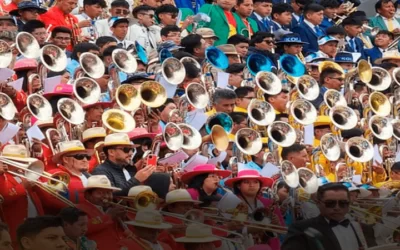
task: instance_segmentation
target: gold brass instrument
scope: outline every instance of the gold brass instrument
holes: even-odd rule
[[[220,151],[226,151],[229,145],[229,139],[228,134],[224,128],[220,125],[217,124],[212,126],[211,131],[209,135],[203,137],[202,140],[203,145],[201,147],[203,150],[207,143],[211,141],[215,146],[216,149]]]
[[[380,67],[372,67],[372,73],[371,80],[364,83],[369,87],[369,88],[375,91],[383,91],[389,88],[391,84],[392,80],[390,73],[386,70]]]
[[[105,157],[104,159],[101,154],[102,153],[102,149],[101,151],[103,144],[104,146],[104,141],[99,141],[101,142],[96,143],[94,146],[95,155],[98,163],[100,164],[104,162],[105,161]]]
[[[115,95],[115,99],[119,106],[120,107],[124,110],[129,111],[133,111],[137,110],[140,106],[141,104],[141,100],[139,96],[138,91],[133,85],[127,84],[123,84],[125,85],[120,85],[117,89]]]
[[[330,61],[324,61],[322,62],[318,65],[318,69],[320,73],[327,68],[332,68],[336,70],[342,74],[343,75],[345,75],[343,68],[338,64],[334,62]]]
[[[296,140],[296,134],[295,130],[292,126],[287,123],[279,121],[275,121],[270,125],[269,125],[267,129],[268,137],[270,139],[276,144],[279,146],[284,147],[288,147],[294,144]]]
[[[17,111],[17,110],[12,100],[9,96],[5,94],[0,92],[0,116],[4,119],[8,121],[13,120]]]
[[[173,85],[178,85],[184,81],[186,75],[186,71],[184,66],[182,62],[181,61],[173,57],[172,57],[165,59],[162,63],[161,70],[163,78],[169,83]]]
[[[384,117],[389,115],[391,111],[391,105],[388,99],[384,94],[380,92],[374,91],[369,96],[369,101],[368,99],[369,106],[374,113],[376,114]]]
[[[85,52],[80,55],[79,60],[80,65],[83,71],[90,77],[95,79],[100,78],[104,75],[105,69],[104,65],[101,59],[95,54],[89,52]]]
[[[297,99],[291,104],[290,109],[290,117],[294,117],[292,118],[299,124],[303,125],[307,125],[311,124],[315,122],[317,118],[317,112],[314,106],[308,101],[304,99]],[[290,121],[289,122],[291,124],[295,124]]]
[[[200,134],[198,130],[197,130],[193,127],[189,125],[184,123],[183,123],[178,124],[178,125],[182,132],[183,136],[183,142],[182,147],[183,149],[192,150],[199,148],[201,145],[202,139]]]
[[[105,127],[115,133],[127,133],[133,130],[136,126],[136,124],[134,118],[130,115],[124,111],[117,109],[109,109],[103,113],[102,116],[102,122]]]
[[[146,81],[141,84],[139,90],[139,96],[143,104],[147,106],[148,107],[154,108],[159,107],[164,104],[167,98],[167,96],[165,88],[159,83],[155,81]]]
[[[59,72],[64,71],[67,65],[67,57],[64,51],[59,48],[58,46],[51,44],[46,44],[40,51],[40,62],[49,70],[55,72]]]
[[[57,106],[57,108],[59,113],[65,121],[66,121],[71,124],[78,125],[82,124],[84,121],[85,117],[85,113],[81,105],[76,101],[70,98],[62,98],[58,101]]]
[[[181,148],[184,140],[183,133],[178,125],[174,123],[170,122],[166,124],[166,125],[163,132],[163,137],[166,144],[169,149],[175,151]]]
[[[314,78],[309,75],[304,75],[300,77],[299,77],[297,81],[295,82],[295,86],[300,97],[306,100],[311,101],[315,100],[318,96],[320,91],[318,83]]]
[[[389,119],[385,117],[382,117],[378,115],[374,115],[370,118],[369,123],[369,127],[374,136],[381,140],[387,140],[392,137],[393,133],[393,127]]]
[[[236,134],[235,135],[235,143],[240,151],[247,155],[254,155],[258,153],[262,150],[262,144],[261,137],[258,132],[250,128],[243,128],[239,130],[238,130]]]
[[[332,108],[329,113],[330,119],[331,119],[334,126],[342,130],[348,130],[353,128],[357,126],[357,116],[354,111],[354,110],[349,107],[345,106],[337,105],[333,107]]]
[[[99,101],[101,95],[101,91],[100,87],[98,83],[92,79],[87,77],[82,77],[74,80],[73,89],[74,96],[82,103],[87,104],[93,104]]]
[[[197,109],[205,109],[210,102],[210,98],[209,95],[207,91],[201,84],[195,83],[191,83],[186,87],[185,92],[187,100],[191,105]]]
[[[269,102],[262,101],[258,99],[252,99],[249,104],[247,109],[249,117],[252,123],[256,124],[258,126],[267,126],[271,124],[275,119],[276,116],[275,111],[271,104],[267,103]]]
[[[282,89],[282,85],[280,80],[274,73],[265,71],[260,71],[256,74],[255,79],[256,85],[265,93],[269,95],[276,95],[280,93]]]
[[[51,105],[47,99],[41,95],[37,94],[32,94],[28,96],[27,101],[27,107],[30,113],[36,118],[41,121],[52,119],[53,113]]]

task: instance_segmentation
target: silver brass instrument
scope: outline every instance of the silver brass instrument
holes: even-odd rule
[[[330,118],[335,126],[340,129],[344,130],[348,130],[353,128],[357,126],[357,116],[354,111],[354,110],[349,107],[345,106],[338,105],[333,107],[332,108],[329,114]]]
[[[372,67],[372,75],[371,80],[365,83],[369,88],[375,91],[383,91],[389,88],[391,84],[392,80],[390,73],[386,70],[380,67]]]
[[[37,94],[32,94],[28,96],[27,101],[27,107],[30,113],[36,118],[41,121],[47,120],[51,119],[53,115],[53,111],[50,103],[46,98],[41,95]]]
[[[98,83],[92,79],[87,77],[82,77],[74,80],[73,89],[74,96],[81,102],[85,104],[93,104],[99,101],[101,95],[101,91],[100,87]]]
[[[323,155],[330,161],[337,161],[340,157],[341,151],[339,143],[334,135],[330,133],[329,133],[322,136],[320,142],[320,148]]]
[[[302,125],[307,125],[311,124],[315,122],[317,118],[317,112],[315,108],[309,101],[302,99],[297,99],[291,104],[290,108],[290,112],[296,122],[300,123]]]
[[[169,83],[173,85],[178,85],[184,81],[186,75],[186,71],[184,65],[178,59],[171,57],[169,58],[168,58],[162,62],[161,70],[163,78]]]
[[[137,62],[135,58],[132,54],[127,51],[123,49],[114,49],[112,53],[112,60],[114,64],[119,70],[128,74],[131,74],[137,71]]]
[[[369,127],[374,136],[381,140],[387,140],[392,137],[393,133],[393,128],[392,124],[388,118],[379,116],[378,115],[374,115],[370,118],[369,123]]]
[[[208,104],[209,106],[210,99],[209,95],[207,91],[201,84],[195,83],[191,83],[185,88],[185,93],[187,100],[191,105],[197,109],[201,109],[206,108]]]
[[[17,110],[12,100],[9,96],[5,94],[0,92],[0,116],[4,119],[8,121],[13,120],[17,111]]]
[[[202,140],[201,136],[198,130],[197,130],[193,127],[189,125],[184,123],[183,123],[178,124],[178,125],[182,132],[183,136],[183,142],[182,147],[183,149],[192,150],[199,148],[201,146]]]
[[[95,79],[100,78],[104,75],[105,69],[104,65],[101,59],[96,55],[92,53],[88,52],[85,52],[80,55],[79,62],[82,69],[88,76]]]
[[[282,89],[282,85],[280,80],[274,73],[265,71],[260,71],[256,74],[255,79],[256,85],[265,93],[269,95],[276,95],[280,93]]]
[[[57,107],[58,111],[65,121],[66,120],[69,124],[79,125],[83,123],[85,119],[85,113],[83,109],[80,104],[76,101],[72,99],[68,98],[62,98],[57,102]]]
[[[295,166],[289,161],[285,160],[281,162],[281,174],[283,179],[289,187],[293,188],[297,188],[299,185],[299,176]]]
[[[360,137],[353,137],[348,140],[345,145],[345,150],[348,156],[354,161],[364,163],[372,160],[372,159],[374,155],[374,150],[372,145],[369,141],[364,138]]]
[[[282,147],[288,147],[294,144],[296,140],[296,134],[295,130],[292,126],[287,123],[279,121],[275,121],[270,125],[269,125],[267,129],[268,137],[270,139],[276,144]]]
[[[57,46],[50,44],[46,44],[40,51],[40,62],[49,70],[55,72],[59,72],[64,71],[67,65],[67,57],[64,51],[62,50]]]
[[[315,100],[318,96],[320,91],[318,83],[314,78],[308,75],[304,75],[300,77],[299,77],[295,84],[297,90],[300,96],[301,97],[306,100],[311,101]]]
[[[252,99],[249,104],[247,109],[249,117],[252,123],[253,123],[259,126],[267,126],[271,124],[275,119],[276,116],[275,111],[271,104],[267,102],[256,99]]]
[[[163,137],[166,144],[169,149],[175,151],[181,148],[183,144],[184,140],[183,133],[179,126],[174,123],[170,122],[166,124],[166,125],[163,132]]]
[[[237,146],[240,151],[247,155],[254,155],[260,152],[262,148],[262,142],[261,137],[258,132],[250,128],[241,128],[235,135],[235,142]]]

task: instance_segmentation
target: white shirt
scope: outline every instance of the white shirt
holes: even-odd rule
[[[79,177],[81,180],[84,187],[86,187],[88,183],[88,178],[83,174],[82,173]]]
[[[392,17],[394,18],[391,19],[393,24],[393,29],[400,28],[400,25],[396,18]],[[388,20],[391,20],[389,19],[388,19],[382,16],[383,19],[387,28],[389,28],[388,24]]]
[[[310,22],[308,20],[304,19],[304,23],[305,23],[313,30],[314,30],[315,33],[317,33],[316,29],[315,28],[316,26]]]
[[[136,41],[145,49],[147,53],[149,53],[153,50],[157,50],[157,44],[161,41],[161,37],[160,33],[161,29],[160,27],[154,25],[150,27],[147,28],[139,24],[134,24],[129,27],[129,35],[127,35],[127,40],[132,41]]]
[[[90,37],[94,40],[95,40],[99,37],[99,33],[98,32],[95,24],[98,20],[96,19],[92,20],[86,13],[82,13],[82,14],[75,15],[78,19],[79,22],[85,20],[90,20],[92,21],[92,25],[89,27],[81,28],[82,33],[80,33],[84,36]]]
[[[131,176],[129,172],[124,168],[122,169],[125,177],[126,181],[129,181],[131,178]]]
[[[294,13],[292,13],[293,17],[297,20],[298,23],[300,20],[300,16]]]
[[[359,247],[356,234],[352,226],[349,223],[348,227],[345,227],[339,224],[339,225],[332,227],[332,230],[337,238],[342,250],[357,250],[360,248]],[[326,219],[328,223],[329,223],[329,219]]]
[[[126,49],[133,44],[134,44],[134,42],[127,40],[126,39],[121,41],[122,40],[120,40],[114,36],[113,36],[117,41],[117,45],[122,43],[122,48]]]

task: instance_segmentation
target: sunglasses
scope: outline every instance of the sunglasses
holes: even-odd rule
[[[168,13],[171,17],[172,18],[176,18],[178,15],[179,14],[173,13]]]
[[[120,147],[116,148],[114,148],[120,150],[127,154],[132,151],[133,153],[134,149],[129,147],[118,148]]]
[[[327,208],[334,208],[338,205],[341,208],[345,208],[349,207],[350,202],[347,200],[327,200],[325,201],[321,201],[325,206]]]
[[[262,41],[268,44],[272,44],[276,41],[270,40],[264,40]]]
[[[124,15],[128,15],[129,14],[129,10],[116,10],[115,14],[116,13],[118,15],[123,14]]]
[[[92,157],[86,154],[75,154],[77,155],[72,155],[67,157],[72,157],[76,159],[77,160],[83,160],[85,158],[89,161],[91,158]]]

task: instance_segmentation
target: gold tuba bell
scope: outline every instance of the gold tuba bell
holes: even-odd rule
[[[142,191],[144,192],[140,192],[134,199],[134,205],[137,210],[148,209],[156,209],[158,204],[158,195],[152,191]]]
[[[368,100],[369,106],[374,113],[376,114],[384,117],[389,115],[391,111],[391,105],[388,99],[384,94],[380,92],[375,91],[369,95],[369,99]]]
[[[141,101],[138,94],[138,90],[132,85],[127,84],[123,84],[118,87],[116,91],[115,98],[118,105],[123,109],[127,111],[134,111],[138,109],[140,107]]]
[[[159,107],[164,104],[167,99],[167,96],[165,88],[159,83],[155,81],[146,81],[141,84],[139,90],[139,96],[143,104],[149,107],[154,108]]]
[[[117,109],[109,109],[102,114],[102,123],[110,130],[115,133],[123,132],[127,133],[133,130],[136,126],[134,118],[127,113],[121,110]]]

